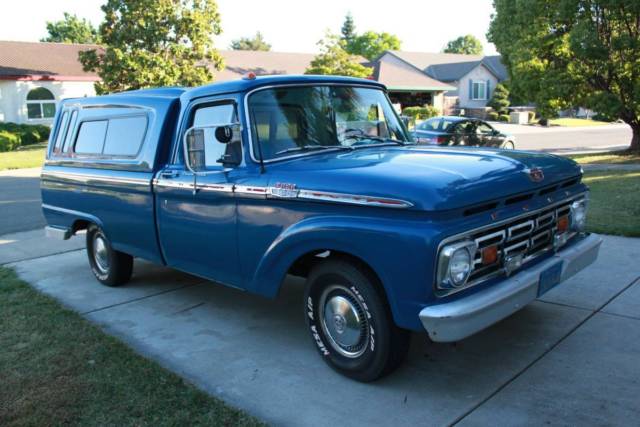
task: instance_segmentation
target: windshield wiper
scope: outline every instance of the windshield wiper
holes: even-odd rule
[[[336,146],[311,145],[304,145],[302,146],[292,147],[276,152],[275,155],[283,154],[292,152],[307,151],[317,150],[336,149],[341,149],[344,147]]]
[[[403,146],[408,144],[406,142],[391,138],[385,138],[378,136],[353,135],[352,135],[348,137],[351,138],[358,140],[358,142],[366,140],[377,141],[383,143],[392,143]],[[352,147],[358,145],[358,143],[352,145]]]

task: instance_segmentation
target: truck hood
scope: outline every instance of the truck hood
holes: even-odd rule
[[[270,176],[270,186],[277,183],[292,184],[301,189],[401,199],[413,204],[413,209],[434,211],[456,209],[544,187],[556,182],[578,176],[581,172],[579,165],[568,159],[551,155],[520,151],[464,148],[412,147],[375,147],[310,155],[268,165],[267,169]],[[545,178],[540,182],[534,182],[528,173],[534,167],[542,170]]]

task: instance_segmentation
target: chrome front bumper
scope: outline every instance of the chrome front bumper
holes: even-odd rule
[[[485,290],[461,299],[452,302],[427,307],[421,310],[419,317],[424,327],[433,341],[442,342],[453,342],[467,337],[494,324],[522,308],[537,298],[540,279],[540,274],[562,260],[561,281],[566,280],[595,261],[603,239],[597,235],[592,234],[567,248],[560,251],[550,258],[532,267],[523,270]]]

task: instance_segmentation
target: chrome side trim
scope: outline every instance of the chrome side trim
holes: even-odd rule
[[[597,257],[602,240],[599,235],[591,235],[569,247],[560,251],[550,258],[531,268],[523,270],[489,288],[472,295],[448,303],[433,305],[422,309],[418,315],[433,342],[453,342],[463,339],[492,325],[519,310],[537,298],[541,274],[558,262],[562,262],[561,282],[569,278],[595,261]]]
[[[404,200],[370,196],[328,192],[308,190],[299,190],[297,197],[299,199],[330,202],[357,205],[382,207],[391,208],[409,208],[413,206],[413,204]]]
[[[268,187],[256,186],[236,185],[234,188],[234,193],[241,195],[258,196],[262,198],[267,198],[267,193],[269,189]]]
[[[195,189],[210,192],[234,193],[234,188],[233,184],[196,184]],[[193,183],[190,188],[194,188]]]
[[[41,175],[41,178],[52,179],[69,179],[83,184],[87,184],[91,182],[96,182],[108,184],[122,184],[145,185],[149,185],[151,181],[150,179],[138,178],[130,178],[114,177],[98,175],[73,173],[72,172],[52,171],[44,170]]]

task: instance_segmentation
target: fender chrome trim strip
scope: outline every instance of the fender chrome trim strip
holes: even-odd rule
[[[407,201],[398,199],[386,198],[370,196],[328,192],[308,190],[299,190],[297,197],[299,199],[340,203],[368,206],[384,207],[389,208],[409,208],[413,206],[413,204]]]
[[[224,184],[196,184],[197,190],[201,190],[215,192],[233,193],[243,197],[253,197],[278,199],[287,200],[306,200],[366,206],[370,206],[401,209],[405,209],[414,206],[411,202],[399,199],[362,195],[319,191],[302,189],[296,189],[283,192],[281,188],[270,186],[271,187]],[[193,183],[178,182],[160,179],[154,181],[154,185],[161,187],[183,189],[193,191],[194,188]]]

